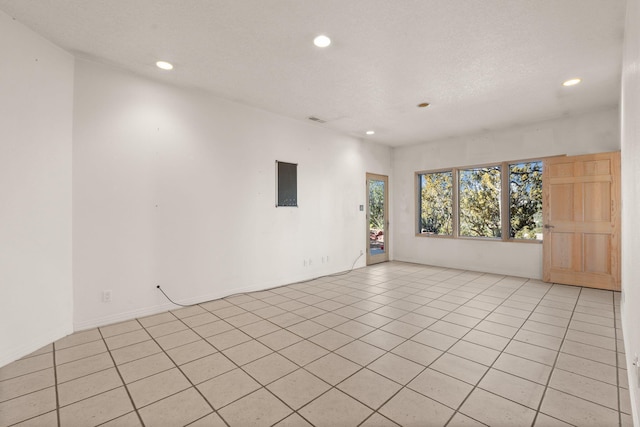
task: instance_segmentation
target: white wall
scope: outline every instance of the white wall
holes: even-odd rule
[[[292,120],[193,91],[175,88],[90,62],[76,60],[73,168],[73,197],[74,322],[76,330],[172,308],[155,287],[159,284],[178,303],[195,303],[246,290],[275,286],[348,269],[365,246],[365,214],[357,208],[365,202],[365,172],[389,174],[391,168],[390,149],[331,132],[317,125]],[[275,208],[275,160],[298,163],[298,208]],[[101,303],[102,290],[112,290],[112,303]],[[312,260],[311,266],[304,266],[303,259]],[[363,256],[356,266],[365,265]],[[322,264],[322,256],[330,259]]]
[[[640,264],[637,259],[640,252],[640,234],[637,230],[638,218],[640,218],[640,122],[640,58],[640,0],[628,0],[627,7],[623,61],[621,111],[622,169],[622,249],[622,322],[629,379],[630,392],[633,411],[634,425],[640,426],[640,385],[636,369],[632,364],[633,357],[640,354]]]
[[[3,64],[0,68],[0,352],[0,367],[65,335],[72,331],[71,200],[71,176],[73,89],[73,57],[19,24],[0,11],[0,50]]]
[[[394,196],[392,222],[394,259],[448,267],[536,278],[542,278],[542,244],[533,244],[457,239],[432,238],[415,235],[416,205],[415,172],[443,168],[473,165],[565,154],[570,155],[584,154],[619,150],[619,121],[617,107],[580,116],[547,121],[521,127],[469,136],[437,141],[415,146],[396,148],[393,153],[393,180],[392,192]]]

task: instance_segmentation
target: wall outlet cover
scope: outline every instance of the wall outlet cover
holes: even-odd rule
[[[103,302],[107,303],[112,301],[112,291],[110,290],[104,290],[102,293],[102,302]]]

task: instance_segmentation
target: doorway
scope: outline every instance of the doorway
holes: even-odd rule
[[[366,257],[367,265],[388,261],[389,242],[388,217],[388,176],[366,173],[367,191],[367,253]]]

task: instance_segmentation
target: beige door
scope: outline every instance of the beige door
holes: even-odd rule
[[[388,249],[389,238],[388,231],[388,176],[372,174],[366,173],[367,189],[367,253],[366,255],[367,265],[388,261],[389,260]]]
[[[543,176],[543,216],[544,220],[543,243],[543,277],[545,281],[566,284],[614,290],[620,290],[620,152],[552,158],[545,161]]]

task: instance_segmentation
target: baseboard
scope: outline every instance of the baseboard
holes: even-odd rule
[[[638,379],[633,378],[635,368],[631,363],[631,352],[629,348],[629,343],[631,343],[631,339],[628,335],[631,333],[628,329],[634,330],[631,328],[625,328],[623,323],[622,328],[623,340],[628,352],[625,357],[625,365],[624,367],[627,371],[630,397],[632,412],[633,425],[640,425],[640,405],[635,404],[640,398],[637,394],[640,388],[635,386],[640,386],[640,384],[637,384]],[[627,318],[626,312],[627,310],[627,302],[621,303],[621,317],[623,321]],[[623,291],[623,297],[624,295],[624,289]]]
[[[516,271],[512,271],[497,269],[489,269],[483,266],[473,266],[471,267],[467,264],[463,263],[459,264],[455,263],[449,263],[443,264],[428,262],[420,259],[409,257],[401,257],[393,259],[395,261],[413,263],[421,265],[443,268],[478,272],[482,273],[524,278],[536,280],[542,280],[541,274],[539,277],[527,277]]]
[[[167,301],[167,303],[123,312],[80,322],[74,322],[74,331],[80,331],[104,326],[137,318],[144,317],[181,308]],[[321,276],[307,275],[296,277],[285,283],[275,280],[259,284],[255,284],[243,287],[231,289],[227,291],[208,294],[177,300],[178,303],[186,305],[197,304],[228,297],[236,294],[253,292],[267,290],[282,286],[310,280],[332,274],[335,274],[346,270],[340,270],[333,273],[326,273]]]
[[[0,367],[4,366],[12,362],[32,353],[49,344],[73,332],[71,325],[65,326],[61,325],[38,334],[38,336],[31,339],[27,342],[13,348],[2,348],[0,355]]]

